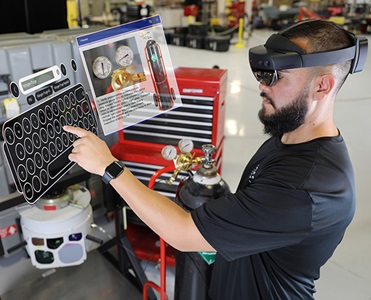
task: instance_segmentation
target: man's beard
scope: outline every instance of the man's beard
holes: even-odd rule
[[[274,113],[270,115],[266,115],[266,109],[264,105],[258,114],[260,120],[264,126],[264,133],[269,134],[274,137],[281,137],[285,133],[292,132],[304,123],[304,120],[308,110],[308,104],[307,102],[309,91],[306,89],[291,103],[279,109]],[[270,101],[273,107],[275,108],[273,101],[269,96],[262,92],[260,95]]]

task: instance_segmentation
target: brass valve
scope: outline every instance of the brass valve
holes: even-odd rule
[[[136,73],[136,69],[132,66],[128,66],[130,67],[125,67],[115,70],[112,74],[111,87],[116,91],[132,85],[137,82],[140,82],[145,81],[146,77],[144,73]]]
[[[186,172],[190,170],[194,164],[199,164],[201,160],[200,156],[193,159],[195,154],[187,153],[181,153],[177,158],[175,162],[176,168],[172,175],[166,182],[167,183],[171,185],[175,180],[181,171],[185,171]]]

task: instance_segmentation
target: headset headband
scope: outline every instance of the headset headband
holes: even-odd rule
[[[278,70],[298,68],[320,66],[334,64],[350,60],[352,60],[351,67],[349,73],[361,72],[365,64],[368,50],[368,41],[366,37],[362,36],[357,36],[349,32],[348,32],[354,39],[354,45],[350,47],[342,49],[318,53],[309,54],[305,54],[303,49],[281,34],[290,29],[303,23],[301,22],[270,36],[265,44],[251,48],[249,51],[249,57],[250,65],[253,70]]]

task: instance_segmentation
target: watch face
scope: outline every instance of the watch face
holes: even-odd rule
[[[118,162],[114,162],[107,167],[106,171],[112,178],[116,178],[123,170],[123,168]]]

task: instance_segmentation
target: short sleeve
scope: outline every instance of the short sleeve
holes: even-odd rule
[[[233,260],[245,256],[297,244],[301,241],[311,232],[312,212],[312,204],[311,197],[304,191],[256,183],[234,193],[207,203],[191,212],[192,218],[203,236],[226,260]]]

